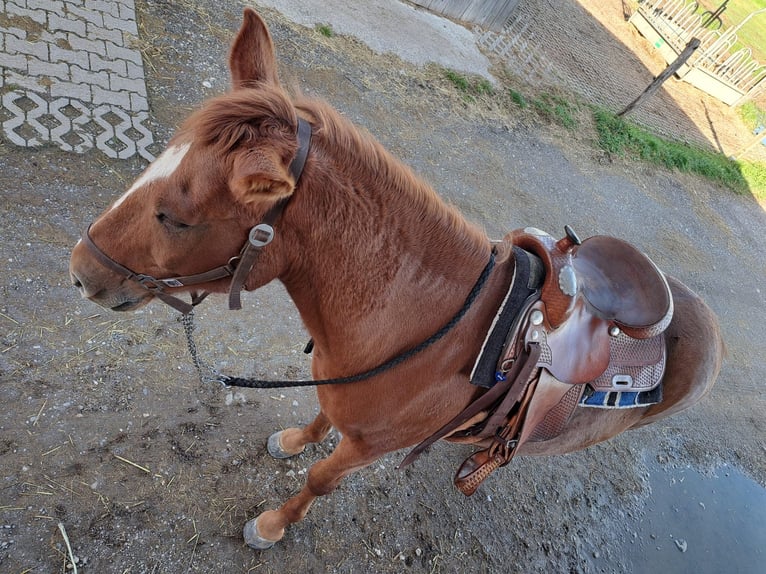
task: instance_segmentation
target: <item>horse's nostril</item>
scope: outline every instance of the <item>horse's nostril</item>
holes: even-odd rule
[[[83,284],[81,282],[78,278],[78,277],[73,274],[70,274],[71,281],[73,286],[78,289],[82,289],[83,288]]]

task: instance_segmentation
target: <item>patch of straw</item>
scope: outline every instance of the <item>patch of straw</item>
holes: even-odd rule
[[[151,475],[152,473],[150,470],[134,462],[115,454],[113,456],[119,460],[140,470],[146,473]]]
[[[68,553],[69,559],[70,565],[71,563],[73,573],[77,574],[78,570],[75,562],[74,557],[68,536],[63,523],[59,521],[58,527],[61,533],[65,543]]]

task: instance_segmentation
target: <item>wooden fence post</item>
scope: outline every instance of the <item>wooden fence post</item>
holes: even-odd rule
[[[630,113],[644,101],[657,91],[661,85],[683,65],[700,45],[700,40],[696,38],[692,38],[678,57],[658,76],[654,80],[639,96],[617,115],[622,117]]]

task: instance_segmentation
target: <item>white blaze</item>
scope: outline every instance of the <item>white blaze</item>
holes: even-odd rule
[[[191,143],[185,143],[180,145],[167,148],[143,173],[134,183],[113,205],[111,209],[115,209],[120,205],[134,192],[141,187],[154,181],[170,177],[178,167],[191,146]]]

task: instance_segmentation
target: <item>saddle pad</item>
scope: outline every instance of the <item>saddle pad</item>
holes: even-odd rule
[[[662,386],[659,385],[652,390],[640,392],[614,391],[595,391],[589,394],[585,391],[578,406],[608,409],[622,409],[644,407],[662,402]]]

